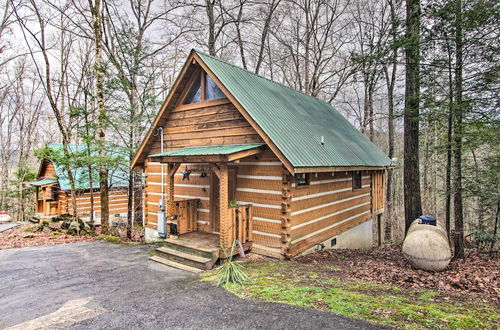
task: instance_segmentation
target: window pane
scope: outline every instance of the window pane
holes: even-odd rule
[[[360,189],[362,186],[362,179],[361,172],[353,172],[353,189]]]
[[[210,100],[223,98],[227,97],[225,95],[219,88],[216,84],[210,77],[208,74],[205,75],[206,79],[206,100]]]
[[[190,90],[185,99],[184,104],[188,104],[200,102],[201,98],[201,92],[199,74],[198,76],[195,80]]]

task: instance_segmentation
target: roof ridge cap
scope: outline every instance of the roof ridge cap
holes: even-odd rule
[[[288,89],[294,92],[302,94],[313,99],[324,103],[333,108],[333,106],[329,103],[325,101],[313,96],[301,91],[295,89],[291,87],[275,81],[269,78],[260,75],[249,70],[236,65],[221,59],[221,58],[211,55],[193,48],[193,51],[216,60],[233,67],[248,73],[257,77],[268,81],[277,85]]]

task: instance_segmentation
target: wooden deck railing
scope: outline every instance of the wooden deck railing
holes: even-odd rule
[[[236,239],[242,244],[253,241],[252,228],[252,215],[253,211],[251,203],[248,205],[241,205],[234,207],[228,208],[228,218],[229,222],[228,231],[228,236],[229,248]]]

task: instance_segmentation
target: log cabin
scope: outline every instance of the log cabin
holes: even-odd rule
[[[37,181],[31,182],[31,185],[35,187],[35,213],[38,218],[51,217],[57,216],[63,214],[74,214],[71,195],[70,183],[66,173],[65,165],[60,161],[45,158],[41,160],[37,177]],[[75,180],[77,212],[83,219],[88,218],[92,211],[96,220],[100,219],[100,198],[99,179],[96,170],[92,175],[93,180],[91,188],[89,173],[87,167],[81,167],[77,168],[73,168],[73,175]],[[128,175],[126,169],[121,169],[117,167],[108,171],[109,179],[109,215],[120,216],[126,215],[127,211],[128,187]],[[86,149],[86,145],[71,144],[67,146],[72,154],[83,153]],[[47,145],[52,151],[62,153],[62,144],[51,143]]]
[[[162,222],[166,213],[166,231],[175,238],[166,239],[153,260],[190,270],[211,268],[218,257],[237,241],[248,251],[277,258],[290,258],[314,249],[335,247],[348,248],[371,247],[383,212],[385,171],[392,166],[390,159],[361,133],[330,104],[198,51],[192,50],[130,166],[143,169],[145,176],[145,234],[147,240],[154,241],[164,230]]]

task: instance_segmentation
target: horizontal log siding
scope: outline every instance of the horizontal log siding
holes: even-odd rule
[[[176,108],[171,111],[164,126],[164,131],[165,151],[172,150],[188,146],[207,145],[235,144],[256,143],[262,142],[262,139],[231,103],[184,110],[182,108]],[[160,153],[160,136],[156,137],[149,150],[149,154]]]
[[[253,252],[261,254],[281,258],[281,252],[282,242],[281,235],[282,231],[281,210],[282,164],[274,154],[270,151],[266,151],[259,155],[248,157],[241,160],[237,165],[238,169],[237,174],[236,200],[243,204],[248,203],[253,205]]]
[[[197,220],[198,230],[212,232],[212,227],[210,224],[210,216],[209,212],[210,206],[210,172],[207,164],[182,164],[179,168],[174,177],[174,199],[179,200],[192,199],[196,198],[200,199]],[[161,197],[161,164],[156,162],[147,162],[146,167],[146,185],[145,189],[146,193],[145,204],[145,220],[146,226],[153,229],[157,229],[157,220],[158,204]],[[203,168],[207,169],[207,177],[200,177],[201,172],[192,172],[189,177],[189,180],[182,180],[183,176],[181,172],[187,167],[199,169]],[[168,180],[167,173],[167,166],[164,164],[164,190],[166,193]]]
[[[123,190],[111,190],[109,193],[109,215],[118,214],[122,214],[127,213],[127,190]],[[78,193],[76,199],[78,211],[81,214],[89,214],[91,211],[91,199],[90,192],[86,192],[82,194]],[[100,215],[100,192],[95,190],[94,195],[94,210],[96,215]],[[71,197],[71,193],[67,193],[66,205],[67,213],[73,213],[72,202]]]
[[[352,190],[352,177],[350,172],[337,172],[333,175],[328,173],[311,174],[309,186],[300,186],[292,188],[291,217],[291,243],[287,255],[293,256],[306,250],[365,221],[369,220],[372,216],[371,173],[362,171],[362,189]]]

